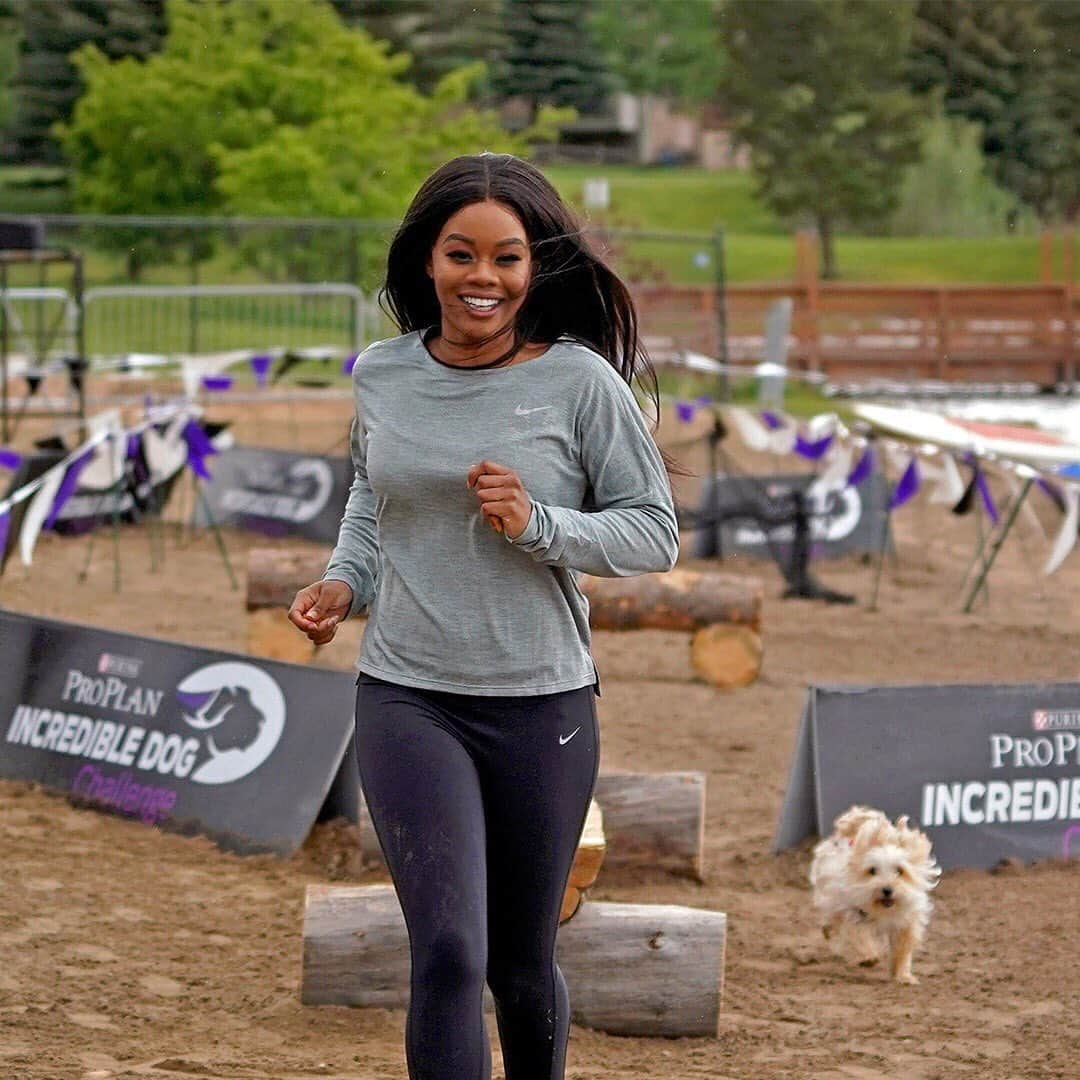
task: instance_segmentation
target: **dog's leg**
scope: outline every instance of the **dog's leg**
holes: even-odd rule
[[[852,925],[851,940],[855,958],[859,965],[865,967],[871,967],[877,964],[881,957],[882,951],[882,944],[878,936],[872,928],[864,922],[857,922]]]
[[[890,942],[891,950],[890,964],[892,978],[896,981],[913,985],[919,981],[913,975],[911,969],[913,953],[919,942],[920,935],[915,925],[902,926],[893,931]]]
[[[843,913],[835,914],[825,922],[822,927],[822,931],[824,938],[828,941],[838,934],[842,927],[844,919]]]

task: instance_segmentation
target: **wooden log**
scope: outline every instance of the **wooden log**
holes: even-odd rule
[[[702,572],[677,568],[669,572],[622,578],[600,578],[582,574],[578,583],[590,602],[590,624],[597,629],[625,630],[647,628],[694,631],[714,623],[732,623],[760,630],[763,589],[761,581],[715,572]],[[249,551],[246,604],[249,611],[267,607],[289,608],[298,589],[322,577],[330,552],[324,551],[254,548]]]
[[[251,548],[248,554],[248,566],[246,600],[247,611],[252,611],[261,608],[289,608],[298,590],[322,578],[330,555],[330,549],[307,549]]]
[[[714,572],[703,572],[677,568],[668,572],[619,578],[604,578],[581,575],[579,584],[590,604],[590,626],[604,630],[652,629],[694,631],[714,623],[730,623],[748,626],[756,630],[760,628],[763,590],[761,581]]]
[[[760,635],[748,626],[716,623],[697,630],[691,641],[691,662],[698,677],[721,689],[734,689],[754,682],[760,673],[763,651]]]
[[[620,867],[646,867],[702,881],[704,876],[705,775],[699,772],[675,772],[654,774],[622,773],[600,773],[593,795],[602,815],[604,843],[603,865]],[[383,860],[376,834],[361,792],[359,797],[358,818],[362,858],[368,865],[381,865]]]
[[[704,881],[705,774],[700,772],[674,772],[655,774],[621,773],[600,773],[593,795],[603,811],[606,846],[605,865],[615,867],[648,867]]]
[[[680,906],[593,902],[583,905],[575,918],[560,928],[555,952],[570,991],[572,1020],[576,1023],[615,1034],[641,1036],[716,1036],[722,999],[726,917],[723,913]],[[308,1005],[344,1005],[401,1009],[408,1005],[410,964],[407,932],[396,895],[390,885],[320,885],[307,886],[304,917],[301,1001]],[[492,1008],[490,993],[485,989],[485,1006]]]
[[[570,872],[560,912],[560,924],[565,923],[577,913],[586,892],[595,882],[604,858],[606,845],[603,827],[602,812],[595,800],[591,800],[582,833]]]

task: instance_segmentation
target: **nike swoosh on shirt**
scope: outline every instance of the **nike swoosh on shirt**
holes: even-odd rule
[[[560,745],[564,745],[568,742],[581,730],[579,725],[571,734],[565,737],[559,736],[559,741]]]
[[[554,406],[550,405],[526,409],[519,405],[515,409],[515,415],[520,416],[525,416],[537,412],[551,409]]]

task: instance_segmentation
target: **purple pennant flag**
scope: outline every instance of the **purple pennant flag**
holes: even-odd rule
[[[920,479],[916,458],[912,457],[908,465],[897,484],[892,494],[889,505],[890,510],[897,508],[911,499],[919,491]]]
[[[0,468],[5,468],[11,470],[17,469],[22,462],[22,455],[15,451],[0,446]]]
[[[232,385],[233,380],[230,376],[224,375],[206,375],[201,379],[203,388],[209,391],[221,391],[229,389]]]
[[[857,487],[870,477],[874,470],[875,464],[874,451],[870,445],[866,445],[859,460],[848,476],[847,485]]]
[[[266,384],[268,375],[272,360],[271,356],[264,354],[258,354],[250,357],[250,364],[258,386],[263,388]]]
[[[692,421],[694,417],[696,409],[695,403],[691,402],[676,401],[675,406],[676,416],[679,421],[684,423],[688,423]]]
[[[1037,487],[1045,493],[1055,504],[1060,511],[1064,513],[1066,509],[1065,499],[1060,489],[1055,485],[1046,480],[1042,477],[1037,477],[1035,481]]]
[[[204,479],[211,480],[211,475],[205,464],[205,457],[218,453],[202,427],[194,420],[189,420],[183,428],[182,435],[188,447],[187,463],[194,473]]]
[[[350,354],[343,360],[342,370],[344,375],[351,375],[355,364],[360,354]]]
[[[6,550],[6,546],[11,518],[10,510],[0,511],[0,568],[2,568],[4,561],[4,554]]]
[[[142,447],[142,437],[141,433],[128,433],[126,439],[125,459],[130,461],[139,459]]]
[[[976,466],[975,471],[975,483],[988,517],[995,526],[998,522],[1000,516],[984,472]]]
[[[54,497],[51,509],[43,524],[43,529],[49,529],[53,527],[64,504],[77,488],[80,474],[93,458],[96,452],[96,448],[90,448],[69,464]]]
[[[785,427],[784,422],[774,413],[768,410],[762,410],[760,416],[764,424],[771,430],[777,430]]]
[[[834,439],[834,434],[829,434],[816,441],[807,441],[800,434],[795,439],[794,452],[810,460],[819,460],[829,449]]]

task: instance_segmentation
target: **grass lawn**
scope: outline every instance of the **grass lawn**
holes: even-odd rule
[[[710,172],[700,168],[572,165],[549,165],[543,169],[570,204],[581,210],[584,180],[605,175],[612,185],[609,211],[581,211],[594,226],[696,234],[700,240],[638,239],[615,237],[612,241],[612,258],[626,276],[637,281],[664,281],[679,284],[710,284],[716,279],[713,233],[718,226],[724,230],[727,279],[733,283],[790,280],[794,273],[794,241],[790,226],[776,217],[754,196],[754,179],[744,172]],[[1021,283],[1039,280],[1038,237],[1032,236],[961,238],[841,235],[837,241],[837,254],[842,280],[905,284],[982,282]],[[64,211],[62,188],[43,186],[56,178],[56,170],[0,167],[0,212],[18,213]],[[121,283],[126,270],[121,257],[85,247],[89,284]],[[258,280],[258,274],[227,255],[217,256],[200,266],[201,281],[234,282]],[[182,264],[147,268],[143,280],[147,283],[182,283],[190,281],[190,269]]]

